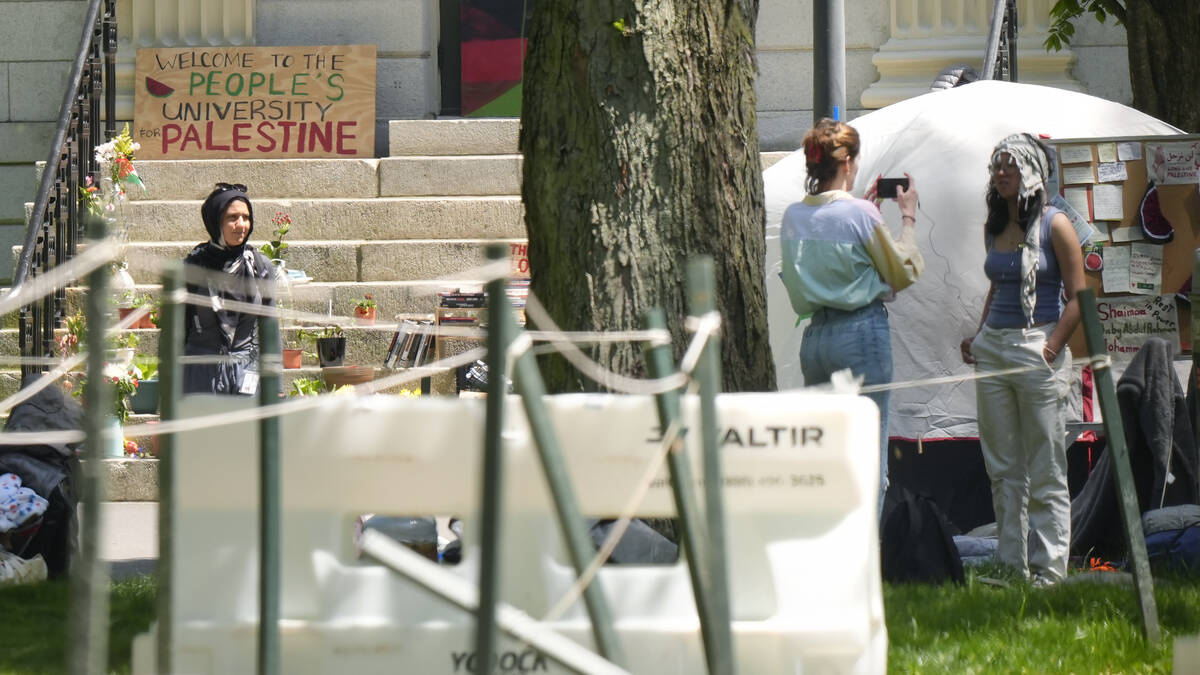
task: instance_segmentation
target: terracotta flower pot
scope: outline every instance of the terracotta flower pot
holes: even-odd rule
[[[364,309],[356,306],[354,315],[356,322],[360,325],[373,325],[375,321],[376,313],[377,308],[373,307]]]
[[[302,357],[303,353],[301,349],[282,349],[282,360],[284,369],[299,369],[302,365]]]

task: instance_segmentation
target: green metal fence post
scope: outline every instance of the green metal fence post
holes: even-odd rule
[[[503,417],[507,388],[507,354],[512,328],[509,322],[491,320],[487,336],[488,388],[487,392],[483,465],[480,511],[480,529],[481,545],[479,579],[479,602],[476,612],[475,654],[479,663],[490,664],[495,642],[496,620],[496,606],[498,598],[500,531],[503,502]],[[511,310],[499,300],[506,297],[505,280],[501,277],[488,283],[489,314],[494,317]],[[509,254],[505,245],[488,246],[488,258],[493,261],[504,259]],[[480,672],[491,672],[485,666]]]
[[[108,280],[110,273],[108,265],[101,265],[88,274],[89,291],[85,301],[88,355],[86,361],[85,460],[82,475],[83,517],[80,534],[80,557],[71,571],[70,672],[76,675],[100,675],[107,672],[107,655],[109,604],[107,566],[99,557],[99,543],[104,531],[100,503],[104,500],[103,449],[111,441],[114,387],[104,378],[106,335],[109,310]],[[89,237],[96,243],[106,237],[105,224],[101,218],[91,218],[89,224]]]
[[[159,554],[156,567],[157,587],[157,627],[156,664],[158,673],[173,673],[173,568],[175,520],[176,452],[178,441],[175,433],[159,436],[158,469],[158,536]],[[159,343],[160,420],[168,422],[178,419],[178,403],[182,393],[182,367],[179,360],[182,353],[184,305],[176,301],[175,296],[184,288],[182,263],[177,261],[164,265],[162,276],[162,292],[159,325],[161,331]]]
[[[280,671],[280,638],[279,629],[280,607],[280,498],[279,417],[272,415],[260,419],[260,585],[259,592],[260,612],[258,642],[258,674],[263,675],[277,675]],[[261,316],[258,321],[259,333],[260,365],[259,397],[261,406],[267,408],[279,404],[281,359],[279,322],[276,316]]]
[[[574,494],[556,435],[543,399],[547,394],[533,355],[526,350],[514,360],[514,387],[521,398],[530,428],[555,505],[565,543],[576,574],[582,574],[594,555],[595,548],[585,529],[584,518]],[[613,628],[613,619],[598,576],[583,591],[584,601],[590,615],[593,634],[598,652],[610,661],[623,666],[625,658]],[[517,329],[510,302],[504,296],[496,299],[500,309],[489,310],[489,324],[492,330],[500,323],[506,324],[505,329],[516,335]]]
[[[1107,452],[1111,453],[1119,502],[1119,509],[1129,547],[1135,589],[1143,621],[1143,631],[1148,643],[1152,645],[1158,642],[1160,634],[1153,585],[1141,522],[1141,515],[1127,448],[1120,407],[1117,400],[1110,367],[1092,367],[1105,425]],[[1088,351],[1092,359],[1107,356],[1093,290],[1085,289],[1078,294]]]
[[[712,666],[712,673],[725,675],[736,672],[731,626],[731,611],[728,578],[723,498],[723,475],[718,435],[718,425],[715,399],[721,384],[721,357],[719,336],[714,334],[709,336],[696,367],[695,376],[699,383],[701,440],[703,451],[704,490],[709,541],[709,581],[712,596],[711,600],[715,622],[713,628],[714,645],[713,652],[718,659]],[[687,269],[690,313],[699,319],[716,310],[713,258],[703,256],[689,262]]]
[[[682,429],[666,456],[674,499],[683,536],[682,543],[688,562],[688,569],[699,620],[706,660],[710,674],[721,659],[715,651],[716,643],[714,632],[717,619],[712,606],[706,553],[709,543],[703,520],[695,495],[695,484]],[[670,342],[648,343],[645,349],[648,371],[652,378],[665,378],[675,373],[672,361]],[[681,416],[679,391],[667,391],[656,395],[659,424],[664,433]],[[666,331],[665,313],[659,307],[647,312],[645,322],[647,329]]]

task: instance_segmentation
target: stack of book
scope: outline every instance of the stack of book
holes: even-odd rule
[[[438,293],[438,298],[439,306],[445,308],[481,308],[486,307],[487,303],[486,293],[481,291],[477,292],[462,292],[458,289],[451,291],[443,291]]]
[[[427,363],[434,346],[433,322],[425,320],[419,321],[405,319],[401,321],[397,330],[394,334],[384,362],[384,367],[391,369],[416,367]]]

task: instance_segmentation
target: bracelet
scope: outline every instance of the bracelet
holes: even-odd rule
[[[914,225],[915,223],[915,216],[909,215],[902,215],[902,223],[904,219],[908,219],[913,221]]]
[[[1051,349],[1048,345],[1044,345],[1043,350],[1048,352],[1053,356],[1051,357],[1055,357],[1059,354],[1058,350]]]

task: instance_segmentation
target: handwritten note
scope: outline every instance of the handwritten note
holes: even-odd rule
[[[1116,247],[1107,245],[1103,250],[1103,256],[1104,264],[1102,273],[1103,292],[1108,293],[1128,293],[1130,290],[1129,269],[1130,251],[1128,247],[1122,246]]]
[[[1088,188],[1082,187],[1075,187],[1071,188],[1066,188],[1063,193],[1064,201],[1082,216],[1086,219],[1090,220],[1091,211],[1088,196]]]
[[[1091,164],[1086,165],[1072,166],[1067,166],[1062,168],[1062,182],[1065,184],[1090,184],[1095,182],[1094,174]]]
[[[1117,161],[1118,159],[1116,144],[1112,142],[1100,143],[1096,146],[1098,161],[1102,163],[1109,163]]]
[[[1098,181],[1102,183],[1109,182],[1122,182],[1128,179],[1125,162],[1106,162],[1098,164],[1097,171]]]
[[[1139,142],[1122,142],[1117,144],[1118,161],[1127,161],[1142,159],[1142,144]]]
[[[1082,145],[1068,145],[1059,147],[1059,157],[1060,163],[1065,164],[1090,163],[1093,159],[1092,145],[1088,144]]]
[[[1093,217],[1098,220],[1123,220],[1123,186],[1118,184],[1099,184],[1094,187],[1092,192],[1093,202]]]
[[[1162,291],[1162,259],[1163,247],[1155,244],[1135,243],[1130,245],[1129,264],[1129,272],[1130,292],[1146,295],[1159,295]]]
[[[1175,345],[1179,345],[1179,325],[1177,311],[1173,296],[1152,295],[1099,298],[1096,305],[1107,350],[1113,359],[1130,359],[1136,354],[1149,337],[1162,337]]]
[[[1104,221],[1094,221],[1090,224],[1093,228],[1094,232],[1091,239],[1092,242],[1106,242],[1110,240],[1109,229],[1109,223]]]

